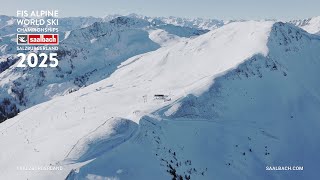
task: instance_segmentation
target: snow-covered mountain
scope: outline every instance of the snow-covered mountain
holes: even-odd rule
[[[296,26],[300,27],[308,32],[312,34],[316,34],[320,35],[320,16],[315,17],[301,20],[293,20],[289,22],[293,24]]]
[[[226,24],[227,22],[221,20],[213,19],[195,18],[184,18],[171,16],[169,17],[145,17],[153,21],[159,21],[168,24],[176,25],[177,26],[188,27],[192,28],[203,29],[212,30],[220,27]]]
[[[180,27],[168,24],[155,25],[143,19],[124,17],[118,17],[108,22],[96,22],[87,27],[73,30],[68,32],[63,41],[60,42],[58,51],[59,65],[57,68],[16,68],[16,65],[12,65],[19,60],[13,55],[8,55],[8,47],[4,51],[0,63],[0,103],[3,109],[0,109],[0,121],[10,118],[20,111],[42,102],[49,100],[57,96],[64,95],[75,91],[83,87],[106,78],[114,71],[121,62],[133,56],[154,50],[171,42],[177,42],[181,40],[202,34],[208,31],[195,29],[184,27]],[[15,39],[11,36],[7,35],[2,37],[4,44],[5,40],[10,41],[10,45],[15,46]]]
[[[213,30],[233,21],[226,21],[215,19],[195,18],[184,18],[172,16],[166,17],[155,17],[147,16],[139,14],[131,13],[124,16],[141,19],[143,19],[155,24],[169,24],[177,26],[193,28],[191,29]],[[116,14],[112,14],[114,15],[109,15],[102,18],[102,21],[110,21],[110,20],[120,16],[122,15]]]
[[[317,142],[320,137],[319,133],[320,85],[319,79],[320,57],[320,36],[312,35],[292,25],[283,23],[249,21],[232,23],[194,38],[166,45],[154,51],[132,57],[121,63],[109,77],[75,92],[29,108],[13,118],[0,124],[0,139],[1,153],[0,173],[3,179],[130,179],[269,179],[316,179],[320,146]],[[51,166],[63,166],[62,171],[16,171],[17,166]],[[304,171],[266,171],[266,166],[304,166]],[[66,38],[81,38],[80,34],[91,32],[89,29],[107,29],[104,24],[95,23],[88,29],[75,31]],[[106,39],[93,40],[108,32],[93,31],[85,43],[107,41]],[[138,29],[129,29],[130,33],[141,31],[142,22],[131,25]],[[118,19],[116,24],[126,30],[121,24],[128,19]],[[71,40],[65,40],[65,45],[77,43]],[[103,65],[103,61],[98,58],[94,60]],[[81,60],[74,66],[81,66]]]

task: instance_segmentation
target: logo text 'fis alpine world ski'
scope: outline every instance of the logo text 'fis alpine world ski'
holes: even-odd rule
[[[58,45],[59,43],[59,35],[57,34],[17,34],[17,44],[20,45]]]

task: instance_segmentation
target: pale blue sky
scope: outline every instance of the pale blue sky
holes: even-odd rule
[[[60,12],[60,17],[73,16],[90,16],[101,17],[110,14],[123,14],[134,13],[152,16],[167,16],[192,17],[212,18],[221,19],[283,19],[287,20],[290,19],[305,18],[320,15],[320,0],[0,0],[0,14],[11,15],[15,15],[17,9],[35,10],[40,9],[58,9]]]

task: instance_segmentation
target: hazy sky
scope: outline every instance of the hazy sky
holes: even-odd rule
[[[0,14],[11,15],[16,15],[16,10],[33,10],[58,9],[60,17],[73,16],[92,16],[101,17],[110,14],[125,14],[134,13],[152,16],[168,16],[191,17],[213,18],[220,19],[287,19],[305,18],[320,15],[320,0],[0,0]]]

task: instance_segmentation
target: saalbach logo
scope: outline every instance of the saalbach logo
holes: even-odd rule
[[[58,45],[59,43],[59,39],[58,34],[17,34],[17,44],[20,45]]]

